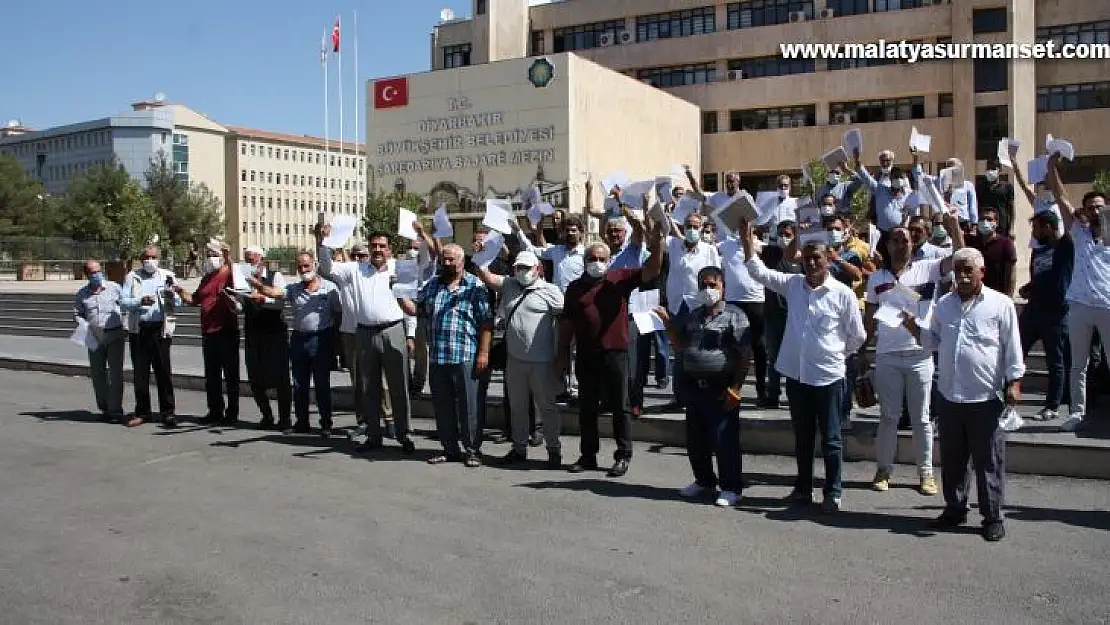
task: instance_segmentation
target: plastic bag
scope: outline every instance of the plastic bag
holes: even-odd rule
[[[1014,432],[1020,430],[1024,425],[1023,420],[1016,409],[1012,406],[1006,406],[999,417],[999,427],[1006,432]]]

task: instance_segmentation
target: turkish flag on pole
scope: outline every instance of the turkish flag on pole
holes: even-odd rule
[[[376,81],[374,85],[374,105],[375,109],[380,109],[404,106],[408,104],[408,92],[407,77],[398,77],[396,78],[385,79]]]
[[[332,35],[333,53],[340,53],[340,19],[338,16],[332,30]]]

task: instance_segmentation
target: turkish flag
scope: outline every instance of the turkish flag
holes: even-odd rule
[[[335,24],[332,30],[333,53],[340,53],[340,30],[341,26],[339,17],[337,17]]]
[[[408,90],[407,77],[399,77],[375,81],[374,88],[374,105],[375,109],[380,109],[404,106],[408,104]]]

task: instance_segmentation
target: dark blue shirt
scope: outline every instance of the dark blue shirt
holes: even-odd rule
[[[850,287],[854,286],[855,279],[838,263],[829,263],[829,273],[837,280]],[[863,265],[863,261],[858,254],[846,248],[842,247],[838,251],[840,259],[846,263],[862,269]]]
[[[1035,315],[1048,319],[1062,319],[1068,310],[1068,305],[1065,297],[1071,282],[1075,261],[1075,246],[1070,234],[1066,234],[1053,245],[1039,247],[1033,251],[1030,271],[1031,275],[1031,285],[1029,301],[1027,308]]]

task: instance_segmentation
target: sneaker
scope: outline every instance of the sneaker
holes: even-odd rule
[[[1083,424],[1083,413],[1072,413],[1059,427],[1062,432],[1075,432]]]
[[[1039,411],[1033,418],[1035,420],[1045,421],[1057,419],[1058,415],[1057,410],[1048,408],[1046,407]]]
[[[928,474],[930,475],[924,475],[920,477],[919,490],[922,495],[929,496],[935,496],[938,492],[937,482],[934,475]]]
[[[542,431],[537,430],[531,434],[528,442],[529,447],[541,447],[544,443],[544,436]]]
[[[889,490],[890,474],[888,471],[880,469],[876,473],[872,483],[872,489],[879,492],[885,492]]]
[[[1003,523],[1000,521],[991,522],[985,523],[982,530],[982,535],[985,540],[989,542],[997,542],[1001,540],[1005,537],[1005,531]]]
[[[366,435],[368,430],[368,425],[364,423],[360,423],[353,428],[348,430],[347,433],[348,439],[353,440]]]
[[[623,477],[628,472],[630,461],[627,459],[622,458],[615,461],[613,465],[607,473],[607,477],[614,478]]]
[[[739,495],[731,491],[721,491],[716,498],[715,505],[719,507],[733,507],[739,502]]]
[[[711,489],[694,482],[680,489],[679,494],[685,498],[693,498],[701,496]]]
[[[821,509],[823,513],[831,514],[839,512],[841,509],[842,499],[839,497],[830,497],[826,496],[822,502]]]

